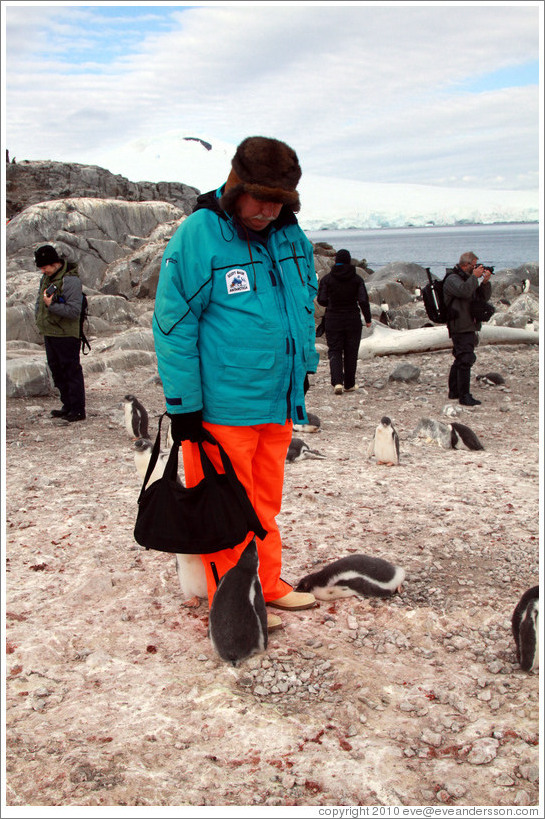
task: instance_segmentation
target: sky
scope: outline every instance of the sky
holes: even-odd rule
[[[538,191],[540,183],[540,64],[543,3],[341,3],[146,3],[2,2],[3,81],[2,144],[17,161],[45,159],[96,164],[121,173],[105,164],[141,140],[160,140],[169,135],[195,136],[235,146],[248,135],[274,136],[287,142],[297,151],[304,173],[367,182]]]

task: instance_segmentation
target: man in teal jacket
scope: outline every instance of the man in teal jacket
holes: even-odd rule
[[[202,476],[196,443],[202,439],[203,428],[208,429],[226,450],[268,534],[264,541],[257,541],[260,564],[260,576],[266,603],[284,609],[308,608],[316,603],[312,595],[297,593],[281,577],[281,540],[275,520],[281,504],[285,459],[294,422],[306,422],[305,389],[308,374],[316,371],[318,356],[315,347],[314,299],[318,290],[311,245],[294,217],[300,206],[296,187],[302,174],[296,153],[282,141],[263,137],[248,137],[237,147],[228,179],[222,187],[199,197],[193,214],[184,220],[169,242],[163,256],[153,318],[155,345],[173,440],[182,444],[186,485],[194,485]],[[246,543],[237,548],[204,556],[210,603],[216,587],[212,562],[219,578],[236,563]],[[269,615],[270,626],[279,626],[279,618]]]

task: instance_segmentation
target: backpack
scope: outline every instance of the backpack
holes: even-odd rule
[[[443,290],[444,280],[433,278],[431,273],[430,268],[426,268],[429,282],[421,290],[424,306],[429,319],[434,323],[439,324],[445,324],[448,318],[447,311],[444,301]],[[445,277],[449,274],[447,270]]]
[[[86,337],[84,330],[84,325],[86,321],[88,324],[88,300],[85,292],[82,292],[82,305],[80,315],[79,337],[81,344],[81,351],[83,355],[87,355],[91,351],[91,346]]]

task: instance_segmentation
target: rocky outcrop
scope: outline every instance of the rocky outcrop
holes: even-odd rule
[[[198,193],[197,189],[182,183],[164,182],[155,183],[147,182],[132,182],[121,175],[117,175],[98,166],[64,162],[48,161],[26,161],[6,164],[6,214],[9,220],[32,205],[47,201],[71,198],[84,198],[117,199],[129,202],[160,201],[172,203],[186,215],[192,212]]]
[[[11,219],[6,226],[6,321],[7,397],[49,394],[51,383],[45,362],[42,338],[38,335],[34,322],[34,308],[40,274],[35,268],[34,251],[40,244],[53,243],[62,256],[78,263],[82,281],[89,300],[89,323],[86,334],[92,343],[92,355],[83,358],[84,371],[117,373],[129,370],[144,363],[156,366],[151,333],[153,306],[163,253],[170,238],[186,216],[186,208],[167,201],[127,201],[122,198],[99,198],[96,191],[103,188],[110,194],[136,196],[134,188],[114,187],[115,177],[102,169],[53,163],[26,163],[30,166],[51,166],[67,184],[66,197],[36,202]],[[357,271],[365,279],[375,325],[384,321],[397,330],[413,330],[430,325],[418,290],[427,280],[426,269],[413,263],[395,262],[375,271],[368,269],[365,260],[354,260]],[[537,264],[526,264],[514,270],[496,271],[493,281],[493,300],[498,310],[489,324],[503,327],[539,329],[539,269]],[[329,272],[334,261],[336,249],[326,243],[317,243],[314,247],[314,258],[318,279]],[[88,197],[76,197],[73,190],[83,190],[81,179],[97,186]],[[86,169],[73,180],[68,171],[73,167]],[[315,304],[315,315],[318,322],[325,309]],[[62,189],[52,181],[52,190],[56,195]],[[40,198],[40,189],[28,199]],[[116,339],[123,345],[114,348]]]
[[[91,198],[71,198],[32,205],[10,221],[6,229],[6,247],[8,259],[8,275],[23,270],[36,272],[33,253],[36,247],[44,243],[53,243],[60,255],[78,263],[80,276],[84,285],[131,298],[139,294],[143,282],[157,280],[161,254],[168,240],[185,216],[180,209],[166,202],[128,202]],[[119,261],[126,270],[126,275],[121,277],[115,265]],[[114,271],[111,284],[107,271],[111,265]]]

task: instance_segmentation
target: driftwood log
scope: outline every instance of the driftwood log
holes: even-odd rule
[[[438,326],[421,328],[410,330],[395,330],[374,320],[370,334],[361,339],[358,356],[362,361],[376,356],[393,355],[444,349],[451,347],[451,343],[446,326]],[[481,345],[488,344],[539,344],[539,332],[523,329],[491,325],[484,325],[479,332],[479,341]]]

